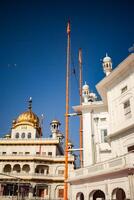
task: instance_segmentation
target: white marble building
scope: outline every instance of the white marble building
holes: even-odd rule
[[[71,186],[71,196],[70,200],[108,200],[126,200],[124,199],[134,200],[134,54],[132,53],[124,60],[112,71],[112,60],[107,54],[103,61],[103,69],[106,75],[106,77],[98,83],[96,87],[103,101],[97,101],[95,94],[91,93],[88,85],[86,83],[83,87],[83,104],[73,108],[77,112],[82,112],[83,120],[83,167],[72,171],[68,180]]]
[[[19,115],[13,122],[11,130],[11,134],[7,135],[3,138],[0,139],[0,199],[2,200],[11,198],[12,199],[48,199],[63,199],[64,189],[64,176],[65,158],[62,143],[63,136],[59,129],[60,123],[58,120],[54,120],[50,123],[51,133],[51,137],[47,138],[42,138],[42,130],[40,121],[36,114],[32,110],[32,103],[31,98],[29,102],[29,107],[27,111]],[[69,171],[74,168],[74,156],[70,153],[68,157],[69,161]]]

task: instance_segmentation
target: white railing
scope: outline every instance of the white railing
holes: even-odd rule
[[[58,179],[56,178],[60,179],[64,179],[64,176],[59,174],[50,174],[36,173],[21,173],[23,172],[18,173],[14,173],[10,172],[12,173],[7,173],[3,172],[5,173],[0,173],[1,174],[1,178],[4,178],[2,177],[10,179],[8,178],[15,178],[13,177],[23,179],[25,176],[27,179],[31,178],[35,178],[44,179],[51,178]]]
[[[134,152],[131,152],[127,154],[116,158],[111,159],[102,163],[100,163],[90,166],[83,168],[78,169],[71,171],[70,176],[69,174],[69,179],[75,178],[76,179],[81,177],[82,178],[87,177],[91,177],[112,172],[120,170],[127,168],[134,168]]]
[[[63,198],[57,198],[59,199],[54,198],[50,198],[48,199],[49,198],[37,197],[31,197],[33,198],[26,197],[22,197],[24,198],[20,197],[19,198],[16,196],[0,196],[0,200],[63,200]]]
[[[49,138],[42,138],[28,139],[28,140],[24,138],[24,139],[19,138],[21,139],[17,138],[19,139],[13,138],[0,138],[0,140],[4,140],[8,141],[6,140],[17,141],[39,141],[37,140],[41,141],[45,141],[48,140],[55,141],[56,140],[57,141],[59,139]]]

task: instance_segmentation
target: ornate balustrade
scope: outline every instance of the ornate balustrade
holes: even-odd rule
[[[78,179],[88,177],[92,177],[104,174],[111,173],[122,170],[127,169],[134,168],[134,152],[131,152],[122,156],[111,159],[102,163],[95,164],[91,166],[89,166],[82,168],[71,171],[71,173],[69,175],[69,180],[76,179]]]

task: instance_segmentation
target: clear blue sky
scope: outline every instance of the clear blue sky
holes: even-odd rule
[[[95,91],[95,84],[104,77],[100,59],[103,58],[106,52],[112,57],[114,67],[129,55],[128,49],[134,42],[134,0],[84,0],[80,1],[70,0],[66,1],[60,0],[2,0],[0,2],[0,134],[1,136],[10,131],[12,121],[21,113],[27,109],[27,101],[31,95],[33,99],[33,110],[39,117],[42,113],[45,115],[43,131],[46,138],[49,134],[49,124],[53,118],[59,119],[62,124],[61,129],[64,133],[65,94],[66,55],[66,25],[69,18],[71,21],[71,48],[72,66],[75,66],[78,73],[78,49],[81,47],[83,51],[83,82],[87,81],[92,91]],[[76,79],[72,75],[70,90],[70,111],[72,106],[79,104],[78,85]],[[73,118],[70,124],[70,138],[78,148],[78,118]]]

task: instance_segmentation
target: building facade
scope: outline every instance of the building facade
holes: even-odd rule
[[[121,200],[126,200],[124,199],[134,200],[134,54],[132,53],[124,60],[112,71],[112,60],[107,54],[103,61],[103,69],[106,75],[107,76],[96,85],[97,89],[103,101],[97,101],[95,94],[91,93],[87,84],[83,85],[83,101],[82,105],[76,106],[73,109],[77,112],[81,112],[83,117],[83,168],[76,169],[70,173],[70,177],[68,180],[71,186],[71,196],[70,200],[114,200],[112,199]]]
[[[42,132],[41,123],[38,117],[32,110],[32,100],[30,99],[29,103],[29,107],[27,111],[19,115],[17,119],[13,121],[11,132],[11,134],[5,136],[5,138],[0,139],[0,199],[2,200],[11,198],[15,200],[16,199],[63,199],[64,189],[64,176],[65,158],[62,143],[63,136],[59,129],[60,123],[58,120],[53,120],[50,125],[51,129],[51,137],[47,138],[42,138]],[[74,156],[71,154],[69,154],[69,170],[72,170],[74,167]]]

